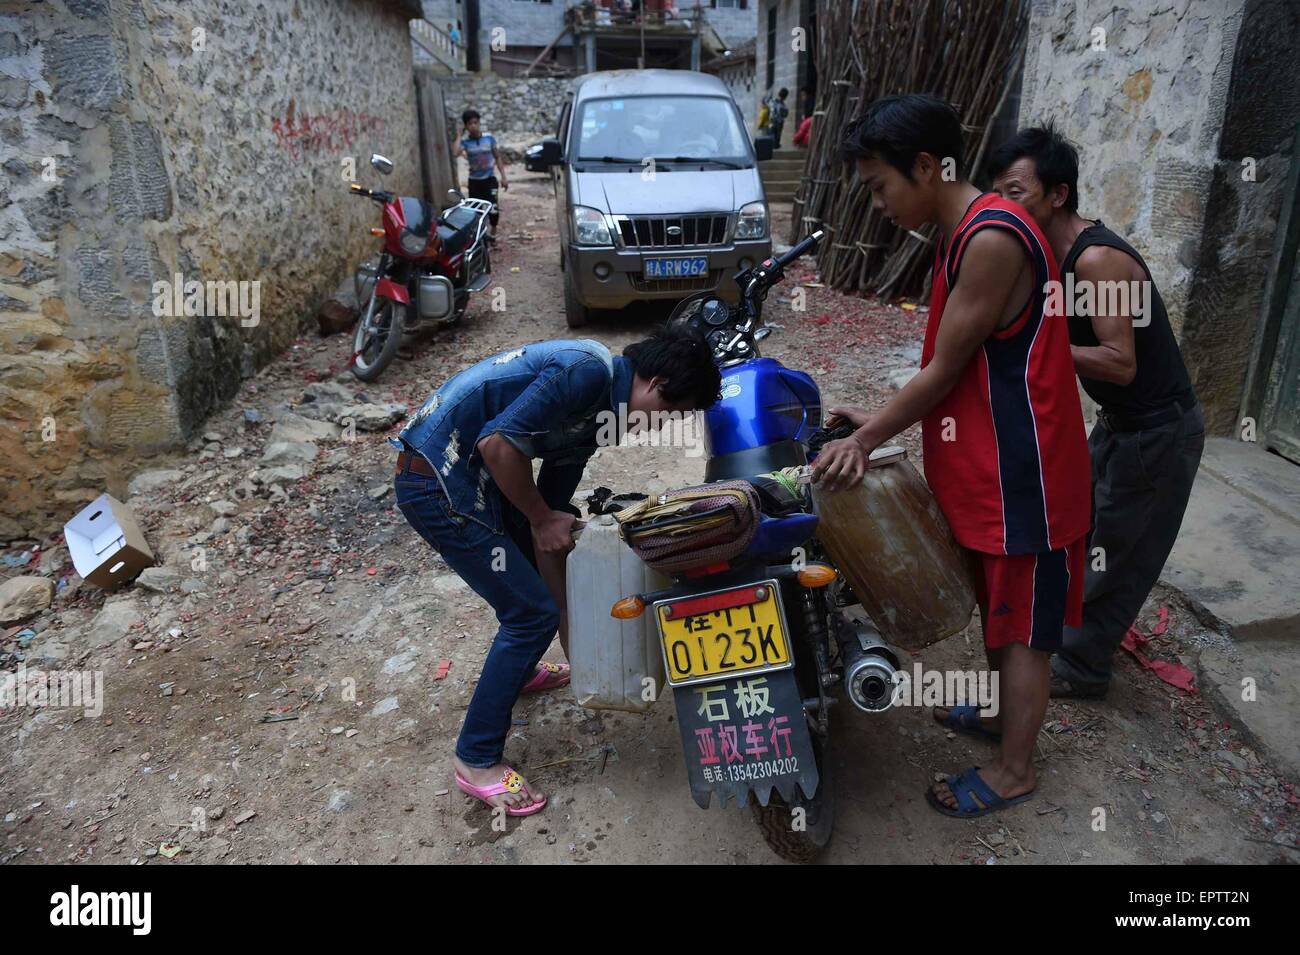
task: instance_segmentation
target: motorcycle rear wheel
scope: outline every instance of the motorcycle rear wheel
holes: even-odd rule
[[[353,374],[360,380],[369,382],[377,379],[394,358],[402,342],[405,316],[405,306],[386,299],[377,305],[367,327],[365,312],[358,320],[353,342],[354,357],[351,367]],[[367,337],[375,338],[367,344]]]
[[[833,830],[835,805],[829,740],[813,735],[812,742],[819,772],[820,780],[816,794],[810,799],[804,799],[797,789],[793,805],[786,803],[778,793],[773,792],[766,807],[760,806],[752,795],[750,807],[753,817],[769,847],[781,858],[800,864],[813,862],[828,846]],[[803,828],[800,832],[794,828],[794,809],[803,809]]]

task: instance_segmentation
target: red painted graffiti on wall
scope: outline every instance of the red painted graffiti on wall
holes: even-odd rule
[[[380,117],[343,108],[315,115],[302,112],[295,113],[295,106],[291,100],[285,117],[272,117],[272,130],[279,144],[293,160],[298,161],[306,154],[351,148],[362,134],[383,134],[387,122]]]

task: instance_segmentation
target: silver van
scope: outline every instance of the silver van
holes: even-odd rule
[[[559,118],[556,137],[543,140],[540,159],[552,172],[557,204],[567,324],[572,328],[587,324],[594,309],[618,309],[638,300],[679,299],[698,291],[713,290],[734,301],[738,294],[732,275],[768,257],[771,247],[769,214],[757,162],[771,157],[771,139],[763,137],[752,145],[740,112],[727,87],[717,77],[694,71],[651,69],[598,72],[577,78]]]

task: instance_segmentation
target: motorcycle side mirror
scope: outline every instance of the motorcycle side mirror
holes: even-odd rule
[[[448,198],[456,202],[464,202],[465,197],[458,189],[452,188],[447,191]]]
[[[373,153],[370,158],[370,165],[383,175],[391,174],[394,169],[394,165],[391,160],[377,153]]]

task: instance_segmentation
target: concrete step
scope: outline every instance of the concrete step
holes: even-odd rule
[[[1181,592],[1203,623],[1220,634],[1206,634],[1197,663],[1199,689],[1277,770],[1293,778],[1300,778],[1300,734],[1294,730],[1300,715],[1300,548],[1300,467],[1251,443],[1231,438],[1208,439],[1177,542],[1160,580]],[[1250,765],[1242,771],[1252,775],[1259,771]]]
[[[1177,542],[1161,578],[1186,595],[1215,620],[1219,629],[1238,640],[1275,639],[1300,643],[1300,526],[1300,467],[1251,443],[1231,438],[1209,438]]]
[[[1300,779],[1300,734],[1295,732],[1296,721],[1300,716],[1300,642],[1253,641],[1227,646],[1209,646],[1200,653],[1197,663],[1197,688],[1248,741],[1257,753],[1271,762],[1278,771],[1291,779]]]

